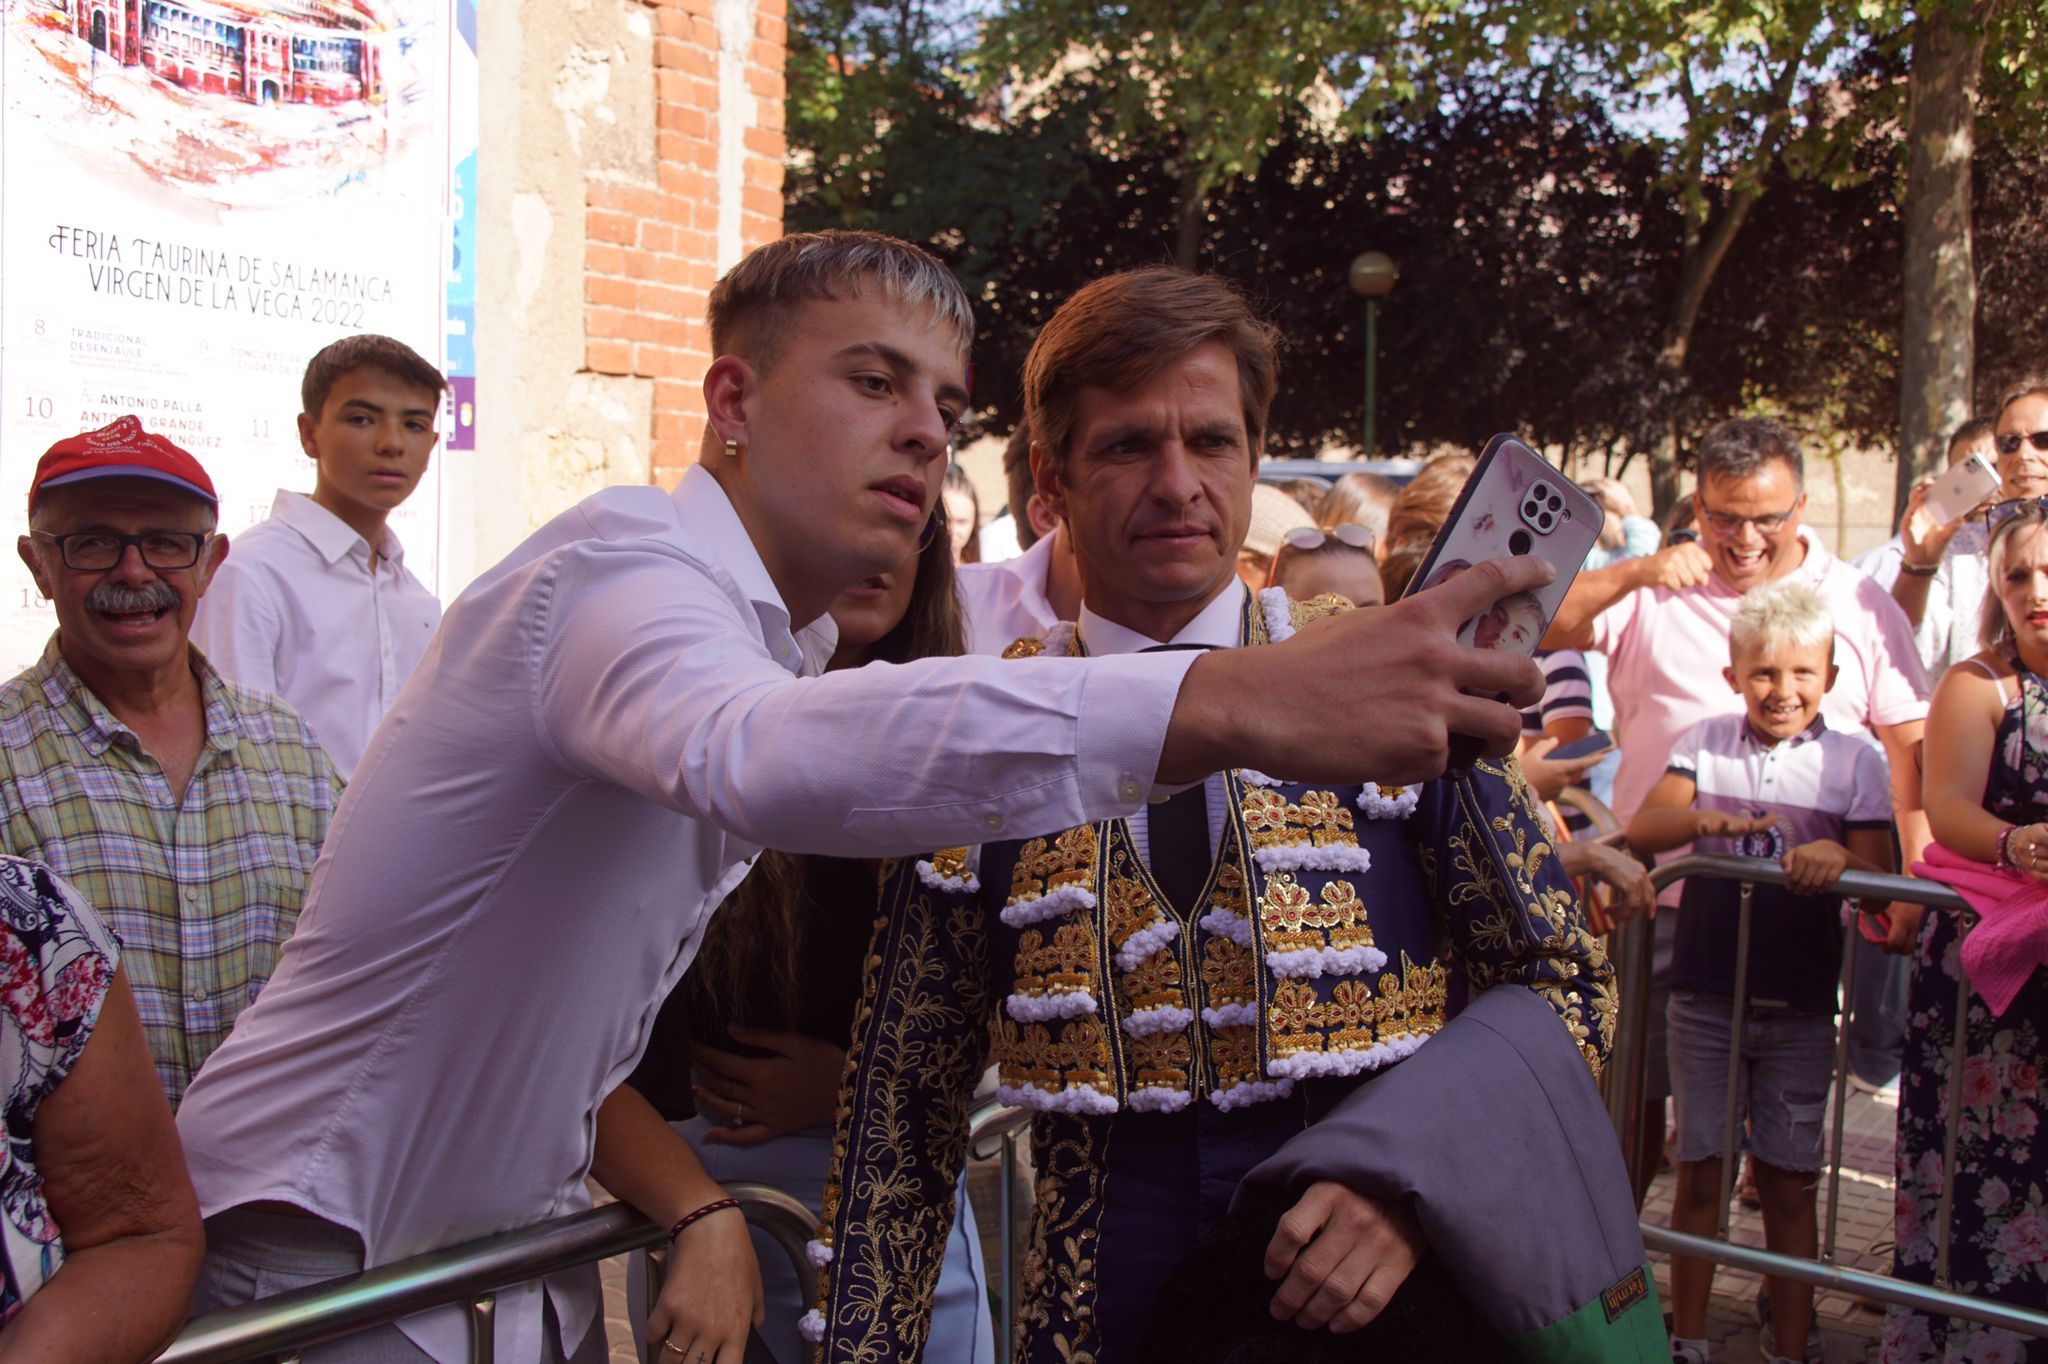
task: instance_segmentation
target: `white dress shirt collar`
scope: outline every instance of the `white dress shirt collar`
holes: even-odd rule
[[[305,538],[331,567],[360,549],[367,563],[369,546],[362,536],[339,517],[306,494],[280,489],[273,500],[272,515]],[[404,549],[388,524],[383,530],[377,552],[380,561],[402,566]]]
[[[1169,641],[1159,641],[1094,614],[1084,600],[1079,613],[1078,632],[1091,656],[1106,656],[1137,653],[1160,644],[1197,645],[1212,648],[1233,648],[1240,643],[1241,617],[1247,589],[1235,578]]]
[[[801,630],[791,631],[790,614],[761,557],[722,486],[700,465],[688,468],[672,494],[684,539],[702,552],[705,558],[725,571],[751,603],[771,638],[778,632],[791,633],[812,666],[803,671],[815,674],[831,659],[837,644],[837,627],[828,612]]]

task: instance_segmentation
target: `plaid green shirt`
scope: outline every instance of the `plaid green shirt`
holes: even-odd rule
[[[41,860],[77,887],[124,942],[122,957],[161,1079],[173,1103],[269,977],[296,919],[342,784],[302,719],[281,700],[227,683],[195,649],[191,654],[204,698],[207,742],[179,805],[160,766],[64,662],[53,636],[40,661],[0,688],[0,852]]]

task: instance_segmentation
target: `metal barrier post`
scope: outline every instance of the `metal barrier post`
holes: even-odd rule
[[[1034,1114],[1031,1110],[990,1102],[970,1117],[969,1154],[985,1160],[984,1144],[992,1138],[999,1139],[1000,1175],[1002,1182],[999,1216],[1003,1260],[995,1280],[997,1286],[996,1357],[998,1364],[1011,1364],[1014,1354],[1013,1325],[1020,1294],[1020,1267],[1015,1253],[1017,1142],[1020,1135],[1028,1130]]]
[[[1603,1076],[1604,1093],[1611,1120],[1633,1178],[1636,1170],[1644,1086],[1644,1039],[1647,1031],[1654,924],[1644,917],[1617,925],[1610,937],[1610,954],[1616,970],[1620,995],[1616,1033]]]
[[[1856,949],[1858,916],[1853,910],[1845,931],[1841,990],[1843,1002],[1842,1018],[1839,1025],[1834,1068],[1828,1186],[1824,1235],[1821,1253],[1821,1263],[1832,1264],[1835,1259],[1841,1165],[1844,1140],[1848,1078],[1848,1049],[1855,1008],[1854,990],[1857,971]]]
[[[1736,1097],[1740,1080],[1746,1013],[1752,917],[1753,883],[1745,880],[1740,882],[1733,1007],[1722,1141],[1722,1166],[1719,1179],[1718,1234],[1723,1240],[1728,1237],[1731,1215],[1730,1203],[1740,1158],[1735,1145]]]
[[[487,1293],[473,1299],[469,1302],[470,1364],[495,1364],[495,1295]]]
[[[1956,1158],[1962,1103],[1962,1086],[1967,1050],[1967,1023],[1969,1000],[1969,985],[1961,962],[1960,949],[1963,925],[1959,924],[1956,949],[1958,987],[1955,1030],[1950,1059],[1950,1073],[1947,1092],[1947,1118],[1944,1136],[1943,1179],[1939,1208],[1935,1285],[1944,1289],[1951,1287],[1949,1273]]]
[[[1018,1301],[1018,1269],[1015,1251],[1015,1184],[1017,1172],[1016,1138],[1014,1132],[1005,1132],[1001,1146],[1000,1174],[1002,1189],[1000,1226],[1003,1250],[999,1304],[1001,1316],[995,1324],[997,1357],[1001,1364],[1011,1364],[1014,1350],[1013,1323]]]

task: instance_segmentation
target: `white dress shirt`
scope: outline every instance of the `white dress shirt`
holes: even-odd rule
[[[597,494],[543,528],[452,605],[417,674],[374,737],[333,821],[302,916],[266,989],[197,1077],[178,1115],[186,1156],[206,1215],[254,1201],[287,1201],[361,1234],[370,1266],[584,1208],[597,1106],[638,1061],[655,1014],[694,954],[703,925],[764,847],[843,856],[897,854],[1066,828],[1130,812],[1146,800],[1190,653],[1095,661],[937,659],[818,675],[836,639],[828,616],[799,635],[723,490],[697,468],[672,493],[625,487]],[[501,1294],[495,1332],[499,1359],[539,1355],[540,1289]],[[595,1266],[549,1280],[567,1353],[583,1338],[599,1306]],[[467,1358],[463,1313],[450,1308],[407,1319],[401,1329],[438,1361]]]
[[[372,567],[371,547],[353,528],[305,494],[280,490],[267,520],[234,537],[230,555],[212,579],[194,620],[191,638],[225,676],[243,686],[279,695],[306,719],[344,779],[351,776],[374,730],[423,656],[442,611],[438,599],[404,567],[402,546],[387,526]]]
[[[956,568],[956,594],[965,618],[969,653],[997,655],[1019,638],[1041,636],[1060,620],[1046,593],[1056,535],[1045,535],[1020,555],[996,563],[962,564]]]
[[[1249,589],[1234,577],[1208,605],[1169,641],[1159,641],[1094,614],[1083,601],[1077,625],[1078,634],[1090,658],[1132,655],[1165,644],[1216,649],[1238,647],[1241,636],[1241,616]],[[1223,773],[1211,774],[1205,784],[1205,801],[1212,860],[1220,848],[1229,802],[1228,787]],[[1148,812],[1142,808],[1126,819],[1138,857],[1150,865]],[[1196,654],[1191,650],[1180,656],[1191,658]]]

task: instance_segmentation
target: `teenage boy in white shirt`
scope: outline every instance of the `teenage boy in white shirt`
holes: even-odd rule
[[[223,564],[195,621],[192,639],[223,674],[246,687],[277,693],[308,721],[344,779],[352,775],[375,728],[420,660],[442,613],[439,601],[405,566],[403,549],[387,520],[418,487],[438,438],[436,419],[446,381],[436,368],[399,340],[363,333],[333,343],[314,356],[304,373],[298,435],[317,472],[312,495],[279,490],[269,518],[236,538],[232,564]]]
[[[614,1094],[642,1051],[655,1014],[693,956],[704,922],[764,848],[867,857],[1046,832],[1135,812],[1158,787],[1186,786],[1225,766],[1407,784],[1443,771],[1451,732],[1475,735],[1492,755],[1509,753],[1542,679],[1533,661],[1458,646],[1454,631],[1496,600],[1550,580],[1535,558],[1495,561],[1394,607],[1351,613],[1264,649],[1074,660],[935,659],[819,675],[835,640],[826,607],[845,586],[902,564],[927,528],[939,493],[951,425],[964,413],[971,309],[957,281],[923,250],[868,233],[792,235],[753,252],[712,291],[705,453],[674,491],[623,487],[594,495],[538,532],[452,605],[413,682],[373,739],[330,833],[308,904],[268,986],[187,1093],[179,1124],[210,1238],[194,1309],[202,1312],[586,1207],[586,1172],[663,1225],[687,1221],[672,1247],[684,1265],[649,1331],[682,1359],[737,1360],[760,1299],[743,1219],[726,1210],[689,1220],[721,1196],[652,1109]],[[592,1266],[498,1295],[494,1331],[501,1359],[603,1359]],[[469,1357],[465,1315],[451,1306],[354,1338],[325,1359],[381,1359],[414,1346],[441,1362]]]

